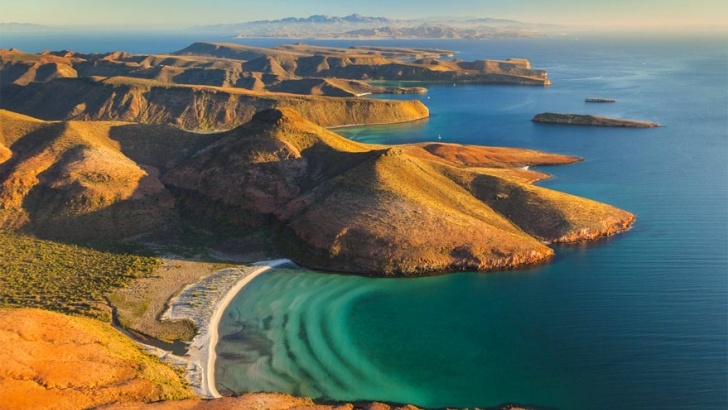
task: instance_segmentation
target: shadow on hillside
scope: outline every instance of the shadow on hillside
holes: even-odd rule
[[[163,173],[167,171],[189,157],[221,138],[221,133],[211,133],[207,134],[184,131],[170,126],[147,124],[127,124],[110,127],[109,138],[119,143],[121,152],[139,165],[150,165],[158,169]]]

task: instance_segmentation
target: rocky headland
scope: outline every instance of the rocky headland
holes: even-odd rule
[[[65,51],[30,54],[13,49],[0,51],[0,108],[47,120],[109,120],[172,125],[179,128],[194,130],[227,130],[249,121],[254,113],[265,109],[291,107],[301,112],[305,118],[323,126],[389,123],[418,120],[429,116],[427,108],[418,101],[393,101],[359,98],[371,94],[421,94],[427,91],[424,87],[378,86],[371,81],[397,81],[535,85],[550,85],[546,71],[531,69],[529,61],[520,59],[463,61],[438,59],[443,55],[451,55],[452,51],[380,47],[331,48],[298,44],[264,48],[221,43],[195,43],[184,49],[166,55],[135,55],[123,52],[88,54]]]
[[[617,208],[532,185],[547,174],[521,169],[526,166],[574,163],[578,158],[520,149],[481,147],[434,143],[396,146],[370,145],[350,141],[305,119],[300,113],[287,107],[256,113],[249,122],[228,132],[212,134],[190,133],[171,127],[113,122],[47,122],[1,110],[3,126],[0,142],[12,155],[0,165],[0,225],[4,231],[32,233],[46,238],[79,240],[122,238],[185,224],[214,233],[243,233],[262,229],[268,231],[276,252],[302,265],[325,270],[373,275],[424,275],[446,271],[502,269],[547,260],[554,252],[542,242],[572,242],[610,235],[628,228],[635,216]]]
[[[575,125],[614,127],[639,128],[653,128],[661,126],[654,123],[641,121],[617,119],[608,118],[594,115],[572,114],[548,113],[541,113],[533,117],[532,121],[540,123]]]
[[[403,101],[357,98],[343,98],[295,95],[288,93],[261,93],[240,88],[222,87],[205,87],[163,84],[153,80],[144,80],[125,77],[101,78],[82,78],[59,79],[46,83],[32,83],[25,86],[12,85],[2,88],[3,98],[0,105],[6,109],[45,120],[108,121],[120,121],[150,124],[164,124],[183,129],[199,131],[222,130],[233,128],[249,121],[257,111],[274,108],[295,107],[309,120],[325,127],[359,124],[381,124],[414,121],[429,117],[428,108],[418,100]]]

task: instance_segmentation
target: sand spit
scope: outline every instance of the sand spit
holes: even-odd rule
[[[185,368],[188,381],[194,392],[199,396],[205,398],[217,398],[221,397],[215,386],[214,374],[215,348],[218,339],[217,328],[224,311],[237,293],[254,278],[274,267],[290,263],[287,259],[259,262],[250,266],[224,268],[185,288],[169,302],[169,307],[162,316],[161,320],[175,320],[190,319],[198,326],[198,333],[191,343],[186,357],[179,357],[161,349],[144,345],[145,350],[172,365]]]

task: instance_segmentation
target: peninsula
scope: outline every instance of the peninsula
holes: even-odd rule
[[[395,146],[369,145],[350,141],[305,119],[300,113],[287,107],[259,112],[247,123],[228,132],[212,134],[189,133],[170,127],[112,122],[47,122],[0,110],[3,126],[0,143],[11,155],[1,165],[0,225],[6,230],[29,233],[52,239],[80,240],[122,238],[184,225],[227,236],[265,231],[277,254],[310,268],[371,275],[424,275],[447,271],[500,269],[534,263],[549,258],[554,252],[542,242],[571,242],[609,235],[627,229],[635,216],[611,206],[531,185],[547,175],[521,167],[575,163],[578,158],[520,149],[479,147],[434,143]]]
[[[640,128],[653,128],[661,126],[655,123],[640,121],[615,119],[592,115],[576,114],[542,113],[537,115],[531,120],[535,122],[542,123],[574,125],[613,127]]]
[[[289,107],[298,110],[306,119],[325,127],[355,124],[376,124],[412,121],[428,117],[429,111],[420,101],[386,100],[359,97],[370,94],[421,94],[428,91],[422,87],[376,85],[370,81],[430,82],[529,85],[545,86],[550,84],[545,71],[532,69],[529,62],[523,59],[462,61],[439,59],[455,52],[447,50],[391,47],[364,47],[342,48],[309,46],[304,44],[282,45],[270,49],[219,43],[196,43],[184,49],[165,55],[134,55],[122,52],[103,54],[83,54],[66,51],[29,54],[13,49],[0,51],[0,108],[47,120],[109,120],[170,125],[187,130],[228,130],[249,121],[255,112],[267,109]]]

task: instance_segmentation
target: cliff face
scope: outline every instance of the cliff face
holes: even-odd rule
[[[2,88],[3,96],[0,107],[46,120],[108,120],[173,125],[184,129],[203,130],[229,129],[249,121],[257,111],[279,107],[295,107],[306,119],[322,126],[337,126],[353,124],[373,124],[411,121],[428,117],[430,113],[420,101],[397,101],[351,98],[308,97],[280,94],[258,93],[240,89],[194,86],[172,86],[146,80],[124,79],[97,80],[84,78],[57,80],[42,84],[35,83],[24,86],[13,85]]]
[[[0,50],[1,108],[47,120],[106,120],[164,124],[192,130],[215,130],[230,129],[249,121],[254,113],[265,109],[291,107],[301,112],[306,119],[322,126],[403,122],[425,118],[429,115],[426,107],[418,101],[389,101],[352,98],[360,95],[391,93],[395,94],[424,93],[426,89],[419,87],[380,87],[365,82],[371,80],[550,85],[545,71],[532,69],[528,60],[479,60],[472,62],[438,60],[438,51],[381,47],[334,48],[330,47],[288,46],[270,49],[215,43],[197,43],[172,55],[132,55],[127,53],[87,54],[68,52],[23,53],[16,50]],[[413,61],[408,59],[431,53],[435,56]]]
[[[535,122],[546,123],[576,125],[596,126],[615,127],[640,128],[652,128],[659,127],[659,124],[640,121],[615,119],[592,115],[570,114],[545,113],[535,115],[535,117],[531,120]]]

